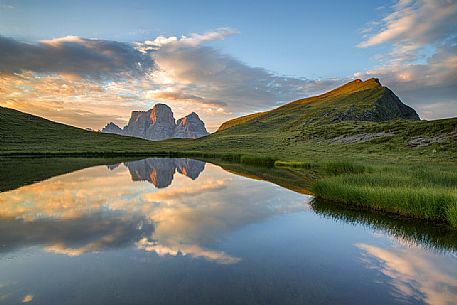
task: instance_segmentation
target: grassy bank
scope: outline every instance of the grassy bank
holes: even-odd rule
[[[323,199],[346,205],[356,206],[367,209],[372,209],[404,216],[439,222],[445,222],[457,228],[457,173],[454,167],[435,165],[401,164],[392,165],[366,164],[357,163],[351,168],[347,165],[342,169],[326,173],[312,185],[312,189],[316,196]]]

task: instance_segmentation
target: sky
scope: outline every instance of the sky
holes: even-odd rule
[[[0,106],[9,107],[79,127],[99,129],[111,121],[122,127],[127,123],[131,110],[147,110],[157,103],[167,103],[173,110],[177,119],[195,110],[205,122],[208,129],[213,132],[224,121],[244,114],[271,109],[288,101],[321,93],[354,79],[376,77],[395,92],[403,102],[415,108],[423,120],[457,116],[457,0],[323,1],[112,1],[0,0]]]

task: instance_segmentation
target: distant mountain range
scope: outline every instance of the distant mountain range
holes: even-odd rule
[[[105,133],[109,133],[136,137],[156,141],[172,138],[199,138],[209,134],[205,127],[204,123],[195,112],[175,121],[173,113],[170,107],[164,104],[156,104],[153,108],[147,111],[133,111],[127,125],[121,129],[121,128],[112,122],[108,123],[101,131]]]

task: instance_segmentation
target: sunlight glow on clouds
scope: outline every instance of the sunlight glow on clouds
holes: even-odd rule
[[[126,124],[132,110],[147,110],[159,102],[168,104],[173,110],[177,119],[194,111],[198,113],[210,131],[215,131],[222,122],[237,116],[270,109],[292,100],[322,93],[354,78],[378,77],[384,85],[389,86],[406,103],[417,109],[422,118],[429,119],[457,116],[457,2],[442,0],[401,0],[396,2],[385,16],[373,21],[362,33],[363,40],[357,47],[366,48],[381,45],[391,48],[378,56],[379,62],[377,66],[344,77],[321,79],[283,76],[259,67],[253,67],[213,46],[210,42],[227,38],[238,33],[237,29],[223,28],[203,33],[191,33],[184,36],[170,36],[160,35],[154,38],[130,43],[73,36],[66,36],[29,43],[6,37],[0,36],[0,106],[9,107],[75,126],[100,129],[111,120],[121,126]]]
[[[219,40],[236,33],[233,29],[223,28],[216,31],[199,34],[195,33],[181,38],[160,36],[153,40],[132,44],[83,38],[71,36],[42,41],[37,44],[24,43],[8,38],[1,38],[2,50],[0,61],[2,95],[0,99],[0,105],[17,109],[76,126],[99,129],[111,120],[121,125],[126,123],[132,110],[147,110],[159,101],[170,105],[178,119],[193,110],[200,115],[209,129],[214,131],[224,121],[238,115],[270,108],[283,102],[326,90],[342,82],[337,80],[314,81],[305,79],[280,76],[261,68],[251,67],[213,47],[201,45],[208,41]]]

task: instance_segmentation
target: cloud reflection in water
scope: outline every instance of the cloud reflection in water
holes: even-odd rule
[[[259,222],[275,214],[306,209],[304,202],[309,198],[267,183],[230,174],[214,165],[191,159],[149,158],[144,160],[127,162],[122,165],[98,166],[55,177],[45,181],[0,194],[0,239],[5,246],[1,251],[11,251],[39,244],[48,252],[73,256],[115,248],[133,246],[145,251],[154,252],[158,255],[185,255],[225,264],[237,263],[240,259],[223,252],[209,249],[204,245],[222,240],[225,235],[247,224]]]

